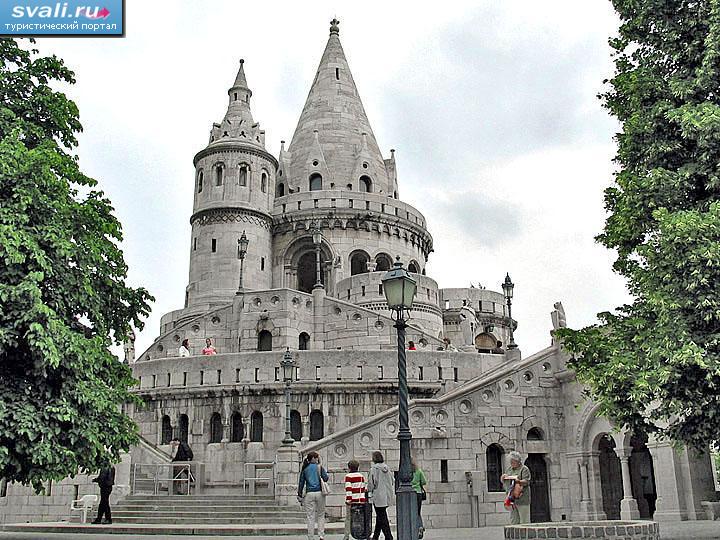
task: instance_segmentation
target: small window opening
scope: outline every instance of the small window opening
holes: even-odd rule
[[[337,380],[342,380],[342,366],[338,365],[336,368],[336,374]]]
[[[265,269],[265,258],[263,257],[261,257],[261,271],[264,271]]]
[[[204,383],[204,371],[201,370],[200,373],[200,385],[203,385]]]
[[[315,373],[315,377],[316,381],[320,381],[321,380],[320,373],[320,366],[316,366]]]
[[[259,378],[260,368],[255,368],[254,373],[254,378],[255,382],[259,382]]]
[[[280,379],[280,369],[279,367],[275,367],[274,372],[274,379],[277,383]]]
[[[211,242],[211,252],[214,253],[216,252],[217,248],[217,241],[214,237]]]
[[[421,366],[419,367],[418,368],[418,380],[424,380],[424,376],[423,367]]]
[[[240,369],[236,368],[235,373],[235,382],[238,383],[240,382]]]
[[[441,474],[441,483],[448,483],[449,481],[448,468],[448,460],[446,459],[442,459],[440,464]]]
[[[378,378],[379,380],[383,380],[384,376],[384,367],[382,366],[378,366]]]
[[[335,72],[336,80],[339,80],[339,68],[335,68]]]
[[[238,96],[236,91],[234,94],[234,101],[237,101],[237,98]]]

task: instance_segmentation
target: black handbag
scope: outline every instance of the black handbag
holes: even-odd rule
[[[420,499],[423,501],[427,500],[427,493],[424,488],[424,487],[421,486],[421,490]]]

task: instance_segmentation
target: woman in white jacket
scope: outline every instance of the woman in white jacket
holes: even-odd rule
[[[375,451],[372,455],[372,459],[373,463],[371,467],[368,482],[368,498],[375,508],[376,516],[376,522],[372,540],[379,540],[381,530],[385,540],[392,540],[393,538],[387,514],[387,508],[394,502],[394,478],[389,468],[384,462],[384,458],[381,452]]]

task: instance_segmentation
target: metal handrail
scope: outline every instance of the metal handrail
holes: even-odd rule
[[[133,464],[132,480],[131,485],[131,493],[137,493],[136,486],[138,478],[138,472],[145,468],[151,468],[152,472],[151,478],[153,482],[153,494],[158,496],[160,489],[161,482],[168,482],[168,495],[172,494],[175,482],[186,483],[186,494],[189,495],[191,483],[195,483],[195,478],[192,472],[191,465],[199,462],[172,462],[170,463],[137,463]],[[160,468],[167,468],[168,472],[163,474]]]
[[[254,482],[258,480],[267,480],[272,482],[272,494],[275,495],[275,487],[276,483],[275,478],[275,470],[276,462],[265,461],[263,462],[248,462],[244,464],[243,494],[247,494],[247,486],[250,481]],[[248,476],[248,467],[252,467],[256,470],[264,471],[271,470],[270,476],[263,476],[262,473],[258,476]]]

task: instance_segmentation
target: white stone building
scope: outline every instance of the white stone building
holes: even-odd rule
[[[384,158],[366,115],[339,39],[338,21],[332,21],[327,45],[291,142],[276,158],[265,149],[265,132],[251,115],[251,92],[241,60],[224,119],[212,126],[208,145],[196,154],[189,274],[184,307],[163,316],[159,336],[133,365],[144,407],[130,410],[145,441],[127,457],[118,496],[128,492],[130,465],[161,455],[172,435],[187,440],[204,466],[207,489],[239,490],[252,462],[276,463],[276,496],[288,501],[294,497],[298,454],[318,450],[339,486],[347,460],[357,457],[367,471],[371,452],[378,449],[397,468],[398,448],[396,338],[379,280],[399,256],[419,283],[407,337],[418,346],[407,354],[414,453],[430,482],[424,513],[427,527],[467,527],[507,523],[500,477],[505,455],[513,448],[524,454],[532,471],[532,517],[535,521],[651,516],[658,520],[704,519],[701,500],[716,500],[709,456],[673,450],[667,443],[645,440],[613,429],[581,395],[581,389],[565,366],[566,357],[556,343],[524,359],[519,349],[507,347],[517,323],[508,316],[504,294],[480,288],[441,288],[424,270],[434,245],[424,214],[402,200],[394,152]],[[56,499],[31,496],[25,488],[5,485],[0,495],[0,513],[5,521],[62,517],[66,500],[92,488],[76,477],[56,486]],[[291,397],[293,448],[282,447],[285,430],[285,406],[279,361],[288,348],[299,363]],[[328,512],[339,517],[343,506],[339,488],[330,498]],[[206,338],[210,338],[220,354],[201,357]],[[552,313],[553,328],[565,325],[562,305]],[[249,242],[245,259],[238,258],[238,241],[244,233]],[[179,359],[177,349],[187,337],[192,356]],[[317,252],[312,233],[316,226],[323,237]],[[316,286],[316,258],[319,251],[321,288]],[[446,336],[458,351],[441,350]]]

